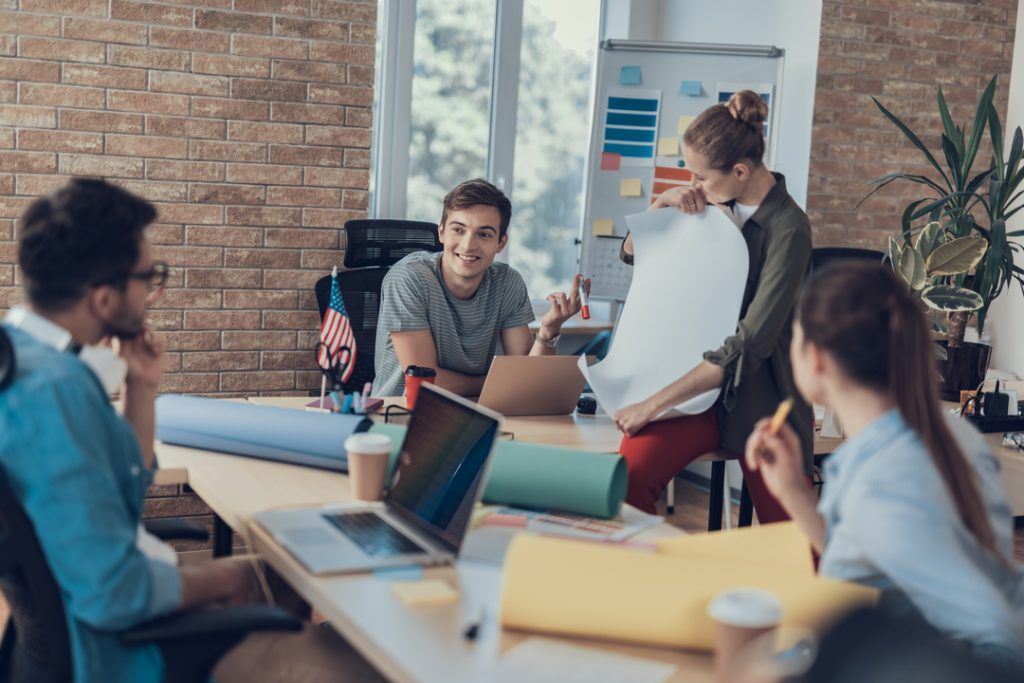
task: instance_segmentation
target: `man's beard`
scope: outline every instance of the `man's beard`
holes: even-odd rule
[[[140,314],[135,314],[123,307],[110,321],[104,321],[105,332],[104,336],[116,337],[123,340],[131,339],[141,335],[145,328],[144,319],[144,313]]]

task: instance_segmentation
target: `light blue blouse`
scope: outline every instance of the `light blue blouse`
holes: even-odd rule
[[[909,601],[928,622],[944,634],[971,645],[979,655],[1024,668],[1024,574],[1018,565],[1002,563],[982,548],[960,520],[951,497],[923,442],[894,409],[845,442],[825,463],[825,488],[818,507],[826,522],[826,542],[820,565],[820,575],[874,586]],[[949,415],[950,426],[973,467],[1000,552],[1013,563],[1013,521],[999,474],[999,463],[979,433],[962,420]]]

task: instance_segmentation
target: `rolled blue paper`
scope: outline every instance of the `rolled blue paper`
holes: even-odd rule
[[[156,400],[156,437],[164,443],[338,471],[347,472],[347,459],[343,444],[350,434],[369,430],[372,422],[364,416],[321,413],[247,403],[178,395],[163,395]]]

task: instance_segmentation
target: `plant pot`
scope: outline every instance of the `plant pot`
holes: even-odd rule
[[[950,348],[947,341],[936,342],[945,349],[947,356],[945,360],[939,360],[940,383],[939,390],[941,400],[960,402],[960,390],[975,390],[985,378],[991,356],[991,345],[969,342],[962,342],[956,346]]]

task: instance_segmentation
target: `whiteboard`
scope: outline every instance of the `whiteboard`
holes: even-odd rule
[[[655,196],[670,187],[690,182],[679,148],[681,117],[693,117],[736,90],[748,87],[768,97],[769,115],[766,124],[766,163],[770,167],[774,164],[784,52],[778,47],[604,40],[598,52],[587,163],[583,217],[579,235],[579,271],[592,278],[591,297],[624,302],[632,277],[632,268],[620,262],[617,254],[627,231],[625,216],[646,210]],[[639,183],[639,196],[623,196],[635,193]]]

